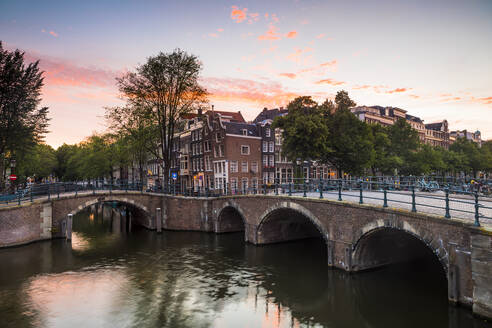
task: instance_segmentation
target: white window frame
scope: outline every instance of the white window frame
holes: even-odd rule
[[[241,145],[241,155],[250,155],[250,146],[248,145]],[[247,149],[247,152],[242,151],[245,149]]]

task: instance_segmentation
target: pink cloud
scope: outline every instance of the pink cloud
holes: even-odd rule
[[[29,52],[26,52],[25,57],[27,62],[33,62],[40,59],[39,67],[44,71],[45,83],[46,86],[79,86],[92,87],[114,87],[116,83],[115,78],[123,73],[106,69],[83,67],[66,60],[51,57]]]
[[[357,90],[364,89],[368,89],[372,87],[369,85],[356,85],[352,87],[352,89]]]
[[[57,32],[56,34],[56,32],[51,30],[50,32],[49,30],[49,32],[44,29],[42,29],[41,32],[43,33],[47,33],[54,37],[58,37],[59,36]]]
[[[249,14],[248,15],[249,19],[248,20],[248,24],[253,24],[251,23],[255,22],[259,20],[259,14],[257,13],[251,13]]]
[[[316,36],[317,39],[321,39],[325,37],[325,34],[320,34]]]
[[[282,77],[286,77],[291,79],[295,79],[296,78],[296,74],[292,73],[279,73],[281,74],[277,74]]]
[[[288,38],[295,38],[298,34],[298,32],[296,31],[291,31],[287,33],[286,36]]]
[[[305,47],[304,49],[298,48],[294,48],[294,52],[287,55],[287,60],[293,61],[299,63],[303,54],[313,51],[313,48],[309,47]]]
[[[274,41],[272,40],[277,40],[281,39],[281,35],[277,33],[277,30],[278,28],[272,24],[271,25],[270,23],[269,28],[265,33],[265,34],[258,36],[258,40],[264,41],[267,40]]]
[[[232,6],[231,14],[230,16],[232,20],[236,21],[236,23],[240,23],[244,21],[247,17],[247,10],[249,9],[245,8],[241,9],[236,6]]]
[[[218,38],[218,34],[214,33],[210,33],[207,35],[214,38]]]
[[[267,80],[268,81],[262,82],[255,80],[224,78],[217,78],[210,77],[201,79],[206,86],[211,95],[210,98],[216,101],[241,102],[247,102],[257,104],[263,106],[275,106],[287,104],[291,100],[298,96],[298,93],[286,90],[284,88],[280,83]]]
[[[329,79],[325,79],[321,80],[315,82],[315,84],[326,84],[335,86],[340,85],[346,84],[345,83],[345,82],[333,80],[334,79],[327,78]]]
[[[411,88],[397,88],[395,89],[386,91],[385,93],[390,94],[396,93],[400,93],[405,92],[411,90]]]
[[[222,28],[217,29],[218,32],[222,32],[225,30]]]

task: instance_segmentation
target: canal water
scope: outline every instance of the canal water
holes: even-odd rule
[[[433,259],[397,265],[365,273],[351,274],[328,268],[326,251],[322,240],[314,239],[259,247],[244,243],[242,233],[219,235],[195,232],[164,232],[160,234],[133,226],[130,230],[124,214],[110,207],[104,207],[103,211],[85,211],[74,217],[72,242],[57,240],[36,243],[22,247],[0,250],[0,327],[434,327],[492,327],[489,323],[473,317],[470,310],[448,305],[446,281]]]

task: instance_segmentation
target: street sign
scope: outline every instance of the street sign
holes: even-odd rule
[[[172,173],[172,178],[173,180],[177,180],[177,173],[175,172]]]
[[[13,174],[12,173],[9,177],[9,178],[11,181],[15,181],[17,178],[17,176]]]

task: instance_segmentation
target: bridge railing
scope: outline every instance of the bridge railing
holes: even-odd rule
[[[187,187],[173,181],[166,185],[155,185],[151,187],[146,187],[139,183],[122,182],[116,183],[109,183],[102,181],[67,182],[35,185],[19,190],[15,194],[5,195],[0,195],[0,207],[20,205],[27,202],[32,202],[36,199],[58,199],[62,195],[71,195],[75,196],[117,191],[137,191],[143,193],[159,193],[189,197],[213,197],[229,195],[256,195],[301,197],[323,199],[323,198],[356,203],[378,205],[384,207],[391,207],[440,215],[448,219],[452,217],[457,218],[472,219],[476,226],[480,226],[481,222],[492,223],[492,196],[491,189],[486,182],[474,183],[467,191],[463,189],[460,181],[449,181],[443,184],[433,180],[429,181],[413,177],[360,177],[362,178],[338,179],[291,179],[287,181],[272,180],[264,183],[259,183],[255,180],[227,183],[210,188],[201,186]]]

